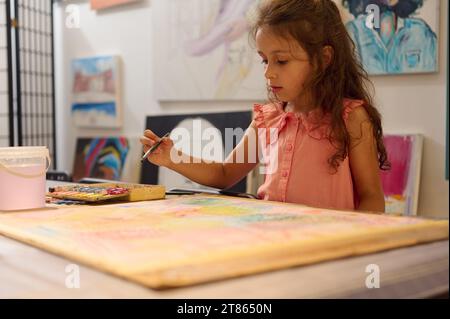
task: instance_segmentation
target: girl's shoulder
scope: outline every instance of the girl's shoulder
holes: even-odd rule
[[[284,112],[281,103],[270,103],[266,104],[254,104],[253,108],[254,116],[254,120],[257,127],[260,128],[275,127],[279,119],[283,116]]]
[[[345,98],[343,101],[343,117],[346,124],[353,120],[354,117],[365,117],[368,115],[365,109],[365,104],[366,104],[363,100],[359,100],[355,99]]]
[[[363,130],[368,128],[371,126],[363,125],[364,123],[369,124],[371,123],[371,119],[366,109],[366,105],[365,101],[348,99],[344,101],[344,108],[343,115],[346,128],[348,133],[353,137],[361,137],[363,134]]]

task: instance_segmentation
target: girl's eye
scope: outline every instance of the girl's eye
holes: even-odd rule
[[[262,64],[266,65],[268,62],[267,60],[262,60],[261,63]]]
[[[286,60],[278,60],[277,63],[281,65],[284,65],[288,63],[288,61]]]

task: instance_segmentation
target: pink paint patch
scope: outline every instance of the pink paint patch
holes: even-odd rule
[[[388,154],[388,158],[391,164],[391,171],[382,171],[381,175],[384,193],[388,196],[395,195],[405,195],[407,188],[408,179],[412,157],[413,141],[413,137],[409,136],[385,136],[384,141]]]

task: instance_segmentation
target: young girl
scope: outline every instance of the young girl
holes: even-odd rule
[[[388,168],[386,152],[384,148],[380,114],[374,107],[366,86],[367,76],[357,61],[354,46],[341,19],[336,5],[330,0],[274,0],[264,2],[259,8],[258,15],[252,30],[258,52],[264,65],[270,103],[254,106],[255,117],[241,142],[223,163],[208,163],[190,157],[174,149],[172,140],[167,138],[148,159],[152,163],[167,167],[200,184],[223,189],[230,187],[246,176],[257,165],[248,159],[255,156],[251,153],[251,133],[257,136],[258,152],[265,152],[270,148],[276,147],[276,152],[269,152],[269,166],[277,168],[268,171],[263,184],[258,191],[258,198],[268,200],[297,203],[315,207],[384,212],[384,198],[378,170]],[[160,139],[152,131],[146,130],[141,140],[145,151]],[[239,163],[235,155],[243,153],[245,161]],[[182,156],[186,160],[174,161],[172,154]]]

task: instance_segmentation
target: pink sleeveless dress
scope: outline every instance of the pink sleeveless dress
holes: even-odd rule
[[[339,166],[337,171],[330,167],[328,159],[337,151],[327,138],[330,127],[330,116],[321,117],[319,108],[306,113],[284,112],[282,104],[254,105],[255,121],[258,131],[259,145],[263,153],[268,155],[265,161],[265,180],[258,190],[258,197],[265,200],[296,203],[314,207],[349,210],[357,209],[358,203],[358,197],[355,191],[348,156]],[[364,101],[345,99],[343,117],[346,123],[349,114],[358,107],[364,107]]]

